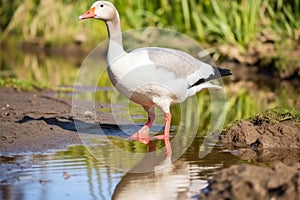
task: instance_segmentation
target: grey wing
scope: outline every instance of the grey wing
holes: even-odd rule
[[[206,63],[202,62],[189,54],[185,52],[173,49],[163,48],[157,48],[151,47],[149,48],[143,48],[147,50],[150,60],[155,63],[157,67],[161,67],[166,68],[167,71],[174,73],[176,77],[183,78],[188,82],[189,88],[211,80],[222,77],[221,76],[219,69]]]

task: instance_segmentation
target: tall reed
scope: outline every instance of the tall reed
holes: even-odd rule
[[[129,29],[153,26],[171,28],[197,39],[203,43],[231,44],[237,47],[240,51],[244,51],[250,43],[256,40],[256,35],[263,29],[270,29],[278,33],[299,41],[300,18],[300,0],[290,0],[286,1],[280,0],[254,0],[250,1],[244,0],[150,0],[112,0],[120,12],[121,20],[124,30]],[[89,8],[94,0],[90,0],[77,2],[66,0],[59,0],[55,1],[47,0],[16,0],[9,4],[6,0],[0,0],[0,12],[2,17],[0,21],[1,29],[1,36],[0,40],[4,40],[13,36],[19,37],[23,40],[29,40],[39,38],[46,41],[66,43],[73,39],[75,35],[83,30],[90,29],[88,41],[92,41],[101,34],[105,37],[105,29],[96,22],[92,20],[88,20],[83,23],[77,23],[77,17]]]

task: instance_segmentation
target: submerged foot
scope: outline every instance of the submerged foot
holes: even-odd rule
[[[148,126],[144,125],[143,127],[134,134],[129,138],[137,140],[144,144],[148,144],[149,142],[149,135],[148,137],[149,130],[150,128]]]

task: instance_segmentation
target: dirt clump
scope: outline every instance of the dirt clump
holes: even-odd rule
[[[281,163],[277,163],[272,169],[257,166],[253,166],[244,164],[240,165],[235,165],[227,169],[220,171],[210,179],[208,187],[203,190],[200,199],[247,199],[251,200],[278,199],[283,199],[297,200],[300,195],[300,171],[298,170],[299,166],[289,167]]]
[[[300,126],[295,123],[295,122],[291,120],[288,120],[277,123],[263,122],[258,125],[256,125],[248,121],[243,121],[239,122],[231,127],[228,131],[226,135],[222,136],[222,142],[228,146],[226,147],[237,148],[282,148],[300,148]]]
[[[242,164],[231,166],[230,168],[219,171],[209,182],[208,187],[204,189],[201,195],[201,199],[295,199],[299,199],[300,193],[300,136],[299,111],[295,110],[275,109],[246,120],[240,121],[231,126],[224,135],[220,136],[225,148],[229,149],[232,153],[253,164],[261,163],[265,167]],[[268,169],[266,166],[273,167]]]
[[[222,142],[227,149],[232,150],[234,154],[239,156],[242,160],[253,160],[256,162],[262,162],[271,166],[275,163],[279,161],[289,166],[293,165],[296,163],[300,163],[300,126],[293,120],[289,119],[278,122],[274,122],[263,120],[258,123],[254,123],[249,121],[241,121],[235,124],[228,130],[226,134],[221,137]]]

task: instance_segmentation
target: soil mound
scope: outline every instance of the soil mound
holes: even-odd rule
[[[279,122],[274,122],[262,121],[257,124],[252,123],[248,121],[242,121],[237,123],[230,128],[226,134],[222,136],[222,142],[227,149],[234,150],[233,153],[237,155],[244,160],[255,160],[255,162],[262,162],[266,164],[272,165],[279,161],[285,164],[290,166],[296,163],[300,163],[300,127],[295,121],[291,120],[286,120]]]
[[[247,121],[243,121],[239,122],[233,126],[228,130],[227,134],[222,137],[222,141],[227,147],[232,148],[250,148],[254,149],[267,148],[300,148],[300,126],[295,123],[294,121],[290,120],[280,122],[276,123],[263,122],[259,125],[255,125],[252,123]]]
[[[295,200],[299,199],[300,193],[300,171],[296,169],[300,166],[288,167],[281,163],[279,163],[271,169],[262,167],[247,165],[236,165],[218,172],[209,182],[209,186],[203,190],[202,194],[200,195],[200,199],[206,199],[210,200],[221,199],[246,199],[251,200],[280,199],[284,200],[286,199]]]

